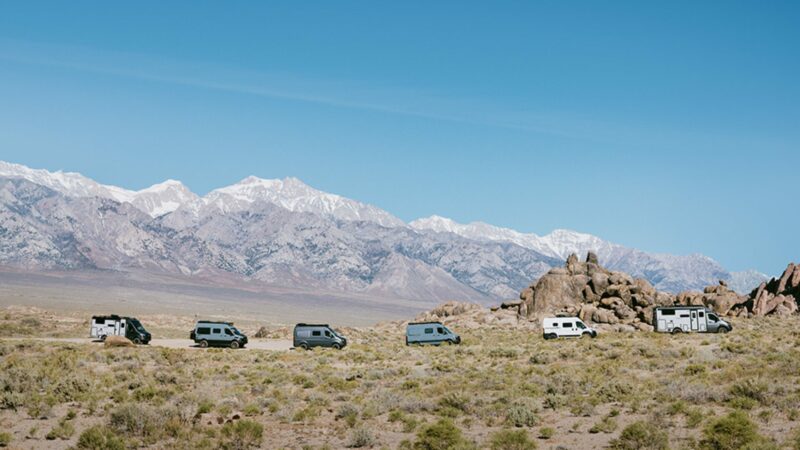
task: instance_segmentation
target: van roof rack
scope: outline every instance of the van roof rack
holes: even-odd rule
[[[442,322],[438,321],[424,321],[422,322],[411,322],[407,325],[418,325],[433,324],[437,324],[442,325]]]
[[[233,322],[218,321],[206,320],[198,320],[197,323],[210,324],[223,324],[231,326],[233,326]]]
[[[323,327],[330,327],[329,324],[315,324],[303,323],[299,323],[295,325],[297,326],[296,327],[312,326]]]
[[[111,315],[95,315],[91,317],[94,319],[99,319],[97,318],[104,319],[113,319],[115,320],[122,319],[122,317],[118,315],[114,314],[109,314]]]

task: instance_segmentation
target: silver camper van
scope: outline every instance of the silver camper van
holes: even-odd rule
[[[693,332],[722,333],[726,333],[732,330],[732,325],[720,317],[714,312],[702,306],[672,306],[668,307],[658,307],[653,310],[653,324],[656,332],[672,333]]]
[[[305,349],[316,347],[330,347],[338,350],[344,348],[347,344],[347,339],[327,324],[310,324],[300,323],[295,326],[293,336],[293,346]]]
[[[143,326],[139,320],[133,317],[123,317],[116,315],[107,315],[105,316],[93,316],[91,320],[90,329],[90,337],[104,341],[107,336],[124,336],[136,344],[148,344],[151,339],[151,335]]]
[[[211,321],[201,320],[196,323],[195,327],[190,333],[190,339],[203,348],[211,346],[226,346],[234,349],[244,347],[249,339],[230,322]]]
[[[416,344],[420,345],[425,344],[439,345],[443,343],[454,344],[460,344],[461,340],[460,336],[454,333],[440,322],[419,322],[408,324],[406,334],[406,345]]]

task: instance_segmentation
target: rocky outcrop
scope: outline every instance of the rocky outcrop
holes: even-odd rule
[[[708,307],[721,315],[738,315],[741,308],[748,300],[746,296],[742,296],[730,289],[725,281],[721,280],[718,285],[706,287],[703,292],[683,292],[678,295],[676,299],[676,303],[681,305],[704,306]]]
[[[675,297],[670,294],[659,292],[646,279],[636,279],[623,272],[610,271],[600,265],[596,254],[589,252],[585,262],[581,262],[576,255],[570,255],[566,262],[565,267],[552,269],[535,283],[521,292],[520,298],[526,306],[528,317],[537,321],[546,316],[559,315],[576,315],[584,320],[602,324],[623,325],[631,329],[647,329],[652,322],[652,309],[659,305],[670,305],[675,303]]]
[[[798,302],[800,302],[800,266],[791,262],[778,280],[774,278],[768,282],[764,282],[757,288],[752,291],[747,301],[738,309],[741,315],[747,314],[756,316],[775,315],[783,316],[792,314],[798,311]]]
[[[438,321],[456,328],[475,328],[485,326],[492,326],[504,328],[536,328],[535,323],[529,321],[527,315],[522,313],[525,307],[524,302],[505,302],[501,307],[491,308],[486,308],[478,304],[451,301],[440,305],[430,311],[422,313],[415,317],[414,322]]]

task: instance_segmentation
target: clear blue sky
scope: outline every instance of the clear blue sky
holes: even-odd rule
[[[267,178],[295,176],[316,187],[377,205],[407,220],[436,213],[464,222],[479,220],[542,235],[558,227],[583,231],[647,251],[708,254],[732,270],[752,268],[777,275],[790,260],[800,261],[800,200],[800,2],[573,2],[374,2],[182,2],[32,1],[0,3],[0,159],[40,168],[77,171],[105,183],[138,189],[168,178],[178,178],[200,194],[253,174]]]

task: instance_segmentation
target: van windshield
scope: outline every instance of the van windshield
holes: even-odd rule
[[[230,328],[234,333],[235,334],[242,336],[244,335],[238,330],[238,329],[234,327],[230,327]]]
[[[134,319],[135,320],[130,320],[129,322],[135,329],[141,333],[147,332],[146,331],[142,325],[138,320]]]
[[[343,337],[338,331],[333,329],[334,328],[328,328],[329,331],[335,336],[340,338],[344,338]]]

